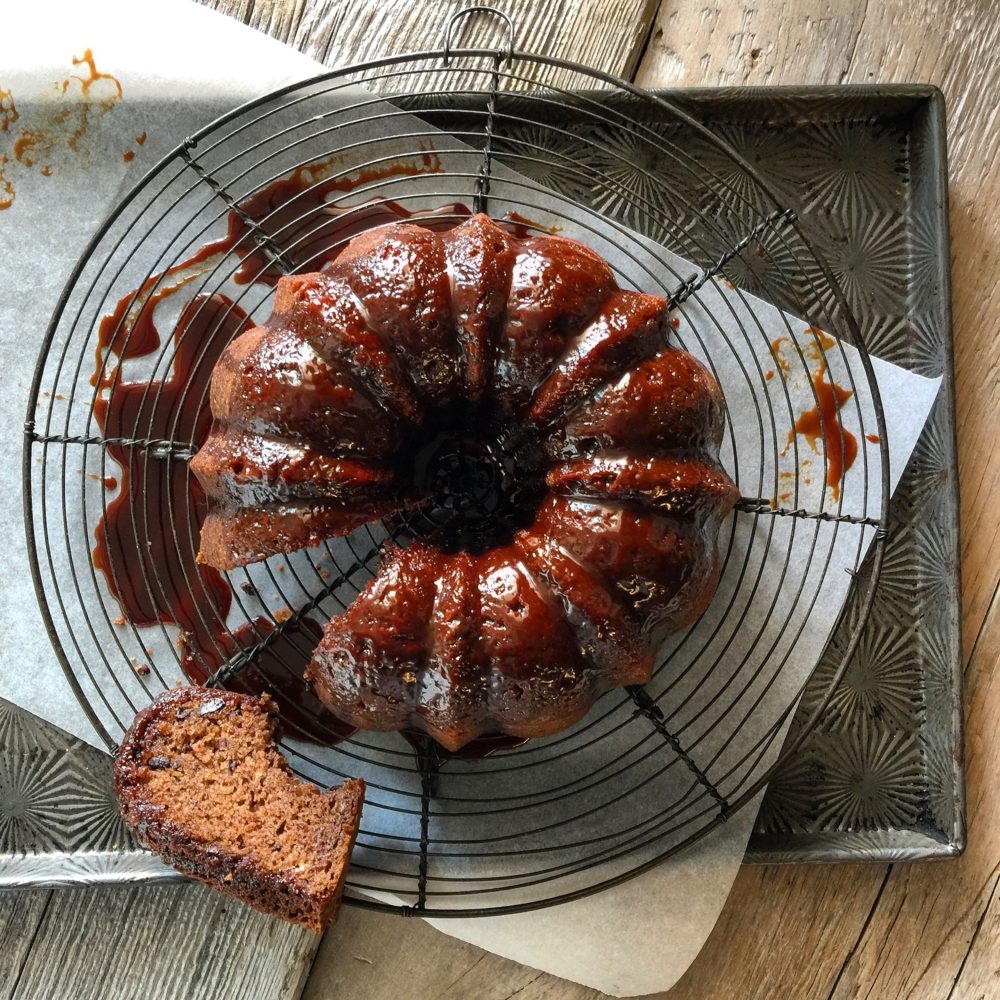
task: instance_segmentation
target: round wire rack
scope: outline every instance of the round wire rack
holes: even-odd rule
[[[870,360],[840,289],[776,190],[717,134],[665,98],[585,67],[516,50],[508,17],[503,47],[455,48],[465,10],[448,23],[443,47],[336,70],[253,101],[195,133],[147,174],[98,229],[58,303],[39,358],[25,426],[24,493],[29,552],[41,610],[66,675],[97,733],[113,751],[136,711],[182,678],[272,693],[282,706],[285,751],[295,771],[323,785],[360,774],[370,788],[345,898],[356,905],[436,916],[512,913],[584,896],[633,877],[699,839],[755,797],[773,769],[802,683],[784,684],[804,628],[870,559],[873,571],[851,589],[854,619],[863,624],[879,572],[889,491],[884,420]],[[723,459],[744,496],[719,539],[725,565],[717,598],[702,620],[669,642],[650,685],[610,692],[579,725],[546,740],[481,742],[473,755],[449,755],[424,739],[344,730],[305,695],[302,673],[323,622],[344,609],[372,575],[383,541],[420,531],[411,522],[370,523],[346,538],[219,576],[197,567],[199,497],[186,465],[206,431],[208,375],[223,346],[250,322],[267,317],[277,275],[315,269],[353,235],[396,214],[441,227],[455,224],[471,210],[484,210],[528,232],[560,228],[591,243],[612,262],[624,282],[670,298],[677,344],[702,356],[719,378],[730,410]],[[810,447],[796,429],[804,392],[822,424]],[[849,436],[877,439],[859,450],[851,476],[835,467]],[[824,371],[845,383],[834,412],[821,406]],[[850,641],[830,682],[833,690],[854,650]],[[824,705],[819,701],[797,737],[814,725]]]

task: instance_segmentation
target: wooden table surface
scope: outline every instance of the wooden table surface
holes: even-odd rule
[[[929,82],[942,88],[948,104],[954,325],[962,525],[963,609],[969,831],[967,852],[959,861],[917,864],[745,867],[704,950],[668,999],[709,1000],[719,997],[797,1000],[1000,999],[1000,629],[997,614],[1000,549],[998,350],[1000,343],[1000,14],[993,0],[621,0],[501,0],[517,20],[519,47],[582,61],[649,86]],[[191,884],[127,889],[41,890],[0,896],[0,997],[45,1000],[136,998],[293,998],[582,1000],[600,995],[438,934],[424,923],[348,909],[325,938],[271,920]],[[457,0],[204,0],[209,4],[332,65],[438,43],[426,31],[466,4]],[[650,947],[668,947],[650,927]],[[486,38],[483,24],[470,37]]]

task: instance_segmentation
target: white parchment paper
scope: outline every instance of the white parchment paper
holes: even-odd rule
[[[12,392],[3,411],[15,429],[22,419],[38,342],[72,266],[106,211],[141,174],[184,136],[250,97],[319,71],[320,67],[276,42],[184,0],[161,0],[156,30],[147,29],[151,14],[124,3],[62,4],[43,34],[29,9],[10,11],[0,46],[0,87],[11,90],[21,118],[0,134],[0,150],[12,153],[15,130],[53,116],[53,85],[84,71],[71,60],[91,48],[98,68],[121,81],[121,100],[107,78],[90,84],[109,104],[93,111],[79,147],[54,150],[49,174],[9,156],[6,167],[16,198],[0,216],[0,339]],[[727,798],[736,800],[769,763],[781,744],[765,735],[786,725],[789,705],[815,665],[848,595],[852,570],[875,536],[871,527],[738,516],[722,532],[730,566],[711,609],[692,631],[673,640],[669,664],[648,687],[697,762]],[[669,989],[701,948],[730,889],[756,815],[757,799],[691,849],[631,881],[589,898],[524,915],[431,921],[447,933],[544,970],[622,997]],[[816,338],[805,322],[714,281],[679,311],[678,341],[712,365],[725,391],[733,424],[723,457],[747,496],[785,470],[794,470],[792,506],[832,509],[821,471],[802,477],[802,461],[818,461],[799,436],[781,453],[796,414],[811,404],[809,379],[772,380],[775,426],[764,427],[746,415],[758,413],[763,373],[776,365],[767,345],[782,336],[789,351],[816,352]],[[0,467],[11,566],[0,611],[4,642],[0,694],[92,743],[96,737],[72,695],[45,637],[26,565],[20,509],[20,434],[0,437]],[[577,808],[579,836],[607,835],[608,808],[621,818],[621,829],[652,828],[662,803],[699,790],[683,766],[660,767],[661,756],[640,761],[650,735],[638,739],[630,705],[610,698],[564,739],[569,743],[606,728],[607,738],[570,758],[560,781],[579,781],[620,753],[645,780],[622,801],[607,801],[613,782],[569,804],[531,813],[534,829]],[[580,213],[570,224],[552,192],[512,183],[510,172],[498,169],[490,201],[495,216],[512,207],[543,223],[550,212],[565,234],[584,239],[613,263],[625,281],[644,289],[671,289],[698,269],[648,241],[627,237],[599,217]],[[892,489],[898,481],[936,395],[938,384],[876,360],[875,370],[886,416]],[[356,860],[363,865],[390,836],[414,837],[411,789],[370,792]],[[829,378],[856,387],[852,406],[841,411],[846,429],[874,428],[874,411],[856,351],[839,345],[825,351]],[[873,514],[879,507],[878,449],[860,440],[861,456],[845,481],[840,510]],[[498,773],[491,794],[527,800],[542,791],[549,771],[542,765],[525,774]],[[444,167],[469,171],[471,162],[456,142],[415,124],[440,154]],[[643,848],[605,863],[608,878],[655,858],[666,842],[651,836]],[[513,845],[546,846],[545,835],[499,820],[497,834]],[[220,235],[223,225],[208,198],[194,209],[209,235]],[[282,166],[281,155],[241,175],[245,191]],[[448,773],[450,795],[463,795],[463,775],[487,765],[459,764]],[[471,857],[448,874],[475,880],[489,873]],[[594,879],[567,866],[559,891],[570,892]],[[371,894],[394,895],[394,879],[370,877]],[[443,801],[431,825],[460,826]],[[368,125],[344,130],[340,141],[372,137]],[[722,336],[741,327],[759,332],[749,339]],[[422,195],[419,177],[408,189],[417,204]],[[161,639],[149,638],[155,663]],[[536,760],[546,762],[546,745],[540,742]],[[549,894],[551,884],[522,892]],[[517,857],[511,871],[527,870]],[[365,762],[352,769],[366,777]]]

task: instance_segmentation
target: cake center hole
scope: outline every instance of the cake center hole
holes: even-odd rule
[[[534,442],[516,438],[506,430],[467,415],[453,415],[445,427],[425,427],[423,442],[412,451],[412,481],[418,493],[428,499],[419,508],[407,512],[403,517],[405,533],[451,551],[464,550],[477,552],[510,542],[517,530],[531,523],[544,491],[544,477],[540,453]]]

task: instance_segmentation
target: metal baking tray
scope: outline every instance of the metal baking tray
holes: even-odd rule
[[[957,855],[965,845],[965,797],[962,764],[958,505],[950,305],[944,101],[935,87],[918,86],[671,90],[658,93],[720,133],[779,190],[847,290],[871,353],[928,376],[944,376],[938,400],[890,507],[889,540],[872,612],[853,660],[816,727],[771,781],[746,857],[750,862],[893,861]],[[0,700],[0,887],[148,880],[180,877],[136,846],[119,818],[112,793],[110,758],[13,705]],[[822,661],[799,707],[804,720],[828,686]],[[844,637],[838,633],[831,642],[831,655]],[[714,152],[704,147],[697,154],[709,160]]]

